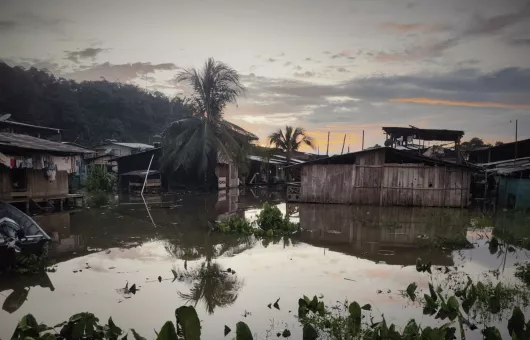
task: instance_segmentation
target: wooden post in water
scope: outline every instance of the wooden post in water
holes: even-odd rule
[[[344,136],[342,148],[341,152],[341,156],[343,154],[345,142],[346,137],[346,133]]]
[[[329,143],[330,135],[330,131],[328,131],[327,146],[326,156],[330,155],[329,154]]]

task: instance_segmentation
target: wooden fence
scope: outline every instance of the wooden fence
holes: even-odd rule
[[[469,199],[469,191],[471,180],[471,172],[463,168],[433,167],[420,164],[394,164],[372,165],[336,164],[332,165],[315,164],[302,167],[300,202],[321,203],[335,203],[365,205],[382,205],[387,206],[400,205],[404,206],[461,207],[467,206]]]

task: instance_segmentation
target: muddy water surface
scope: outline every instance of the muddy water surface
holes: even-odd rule
[[[478,280],[498,270],[501,281],[519,283],[513,276],[516,263],[527,259],[526,251],[521,249],[500,256],[491,254],[486,243],[490,230],[470,230],[470,216],[466,211],[453,210],[406,208],[358,207],[332,205],[292,205],[283,203],[282,194],[264,191],[230,192],[225,196],[209,196],[159,197],[150,199],[150,215],[136,198],[123,199],[118,207],[41,216],[36,219],[55,239],[52,255],[58,263],[56,272],[20,279],[0,279],[0,302],[5,306],[0,312],[0,339],[9,338],[18,320],[27,313],[32,313],[40,322],[55,324],[78,312],[90,311],[104,321],[110,316],[122,329],[134,328],[146,338],[155,338],[154,329],[159,329],[166,320],[173,320],[174,309],[184,304],[195,305],[202,321],[203,339],[223,338],[224,324],[234,329],[237,321],[244,320],[259,338],[276,338],[276,332],[289,328],[295,340],[302,337],[296,316],[298,299],[303,295],[322,295],[328,305],[347,300],[372,304],[375,315],[384,314],[387,320],[403,326],[411,317],[429,323],[422,315],[421,306],[413,304],[401,296],[400,291],[415,280],[421,289],[427,289],[429,276],[417,272],[414,265],[418,257],[432,262],[434,266],[447,266]],[[270,201],[301,224],[303,230],[298,237],[268,240],[208,233],[211,222],[232,215],[254,218],[263,201]],[[429,243],[439,239],[452,240],[466,239],[474,243],[474,248],[452,251]],[[433,275],[434,284],[447,285],[447,277],[437,273]],[[140,289],[136,294],[123,294],[122,288],[134,284]],[[14,294],[22,296],[17,304],[6,306],[5,300]],[[279,298],[280,310],[267,308]],[[178,273],[178,279],[174,280],[172,269]],[[477,332],[469,334],[471,338],[476,338]]]

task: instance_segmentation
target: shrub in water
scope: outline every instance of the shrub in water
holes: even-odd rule
[[[285,221],[281,212],[278,207],[274,206],[270,206],[268,203],[264,203],[263,208],[258,217],[257,222],[260,228],[266,231],[271,230],[283,230],[284,228]]]

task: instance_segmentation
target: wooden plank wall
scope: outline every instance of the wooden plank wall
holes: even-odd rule
[[[302,166],[302,179],[300,201],[311,203],[337,203],[361,205],[410,206],[439,207],[464,207],[468,205],[471,176],[470,172],[463,169],[425,166],[421,164],[400,164],[366,165],[338,164],[331,165],[317,164]],[[375,156],[372,160],[363,163],[377,163]]]
[[[27,173],[28,189],[28,197],[55,197],[64,196],[68,195],[69,191],[68,186],[68,173],[65,171],[57,171],[55,181],[50,181],[46,178],[43,170],[32,170],[28,169]]]
[[[11,197],[12,185],[11,180],[11,176],[10,171],[8,171],[6,167],[5,170],[1,169],[0,170],[0,199],[10,199]]]

